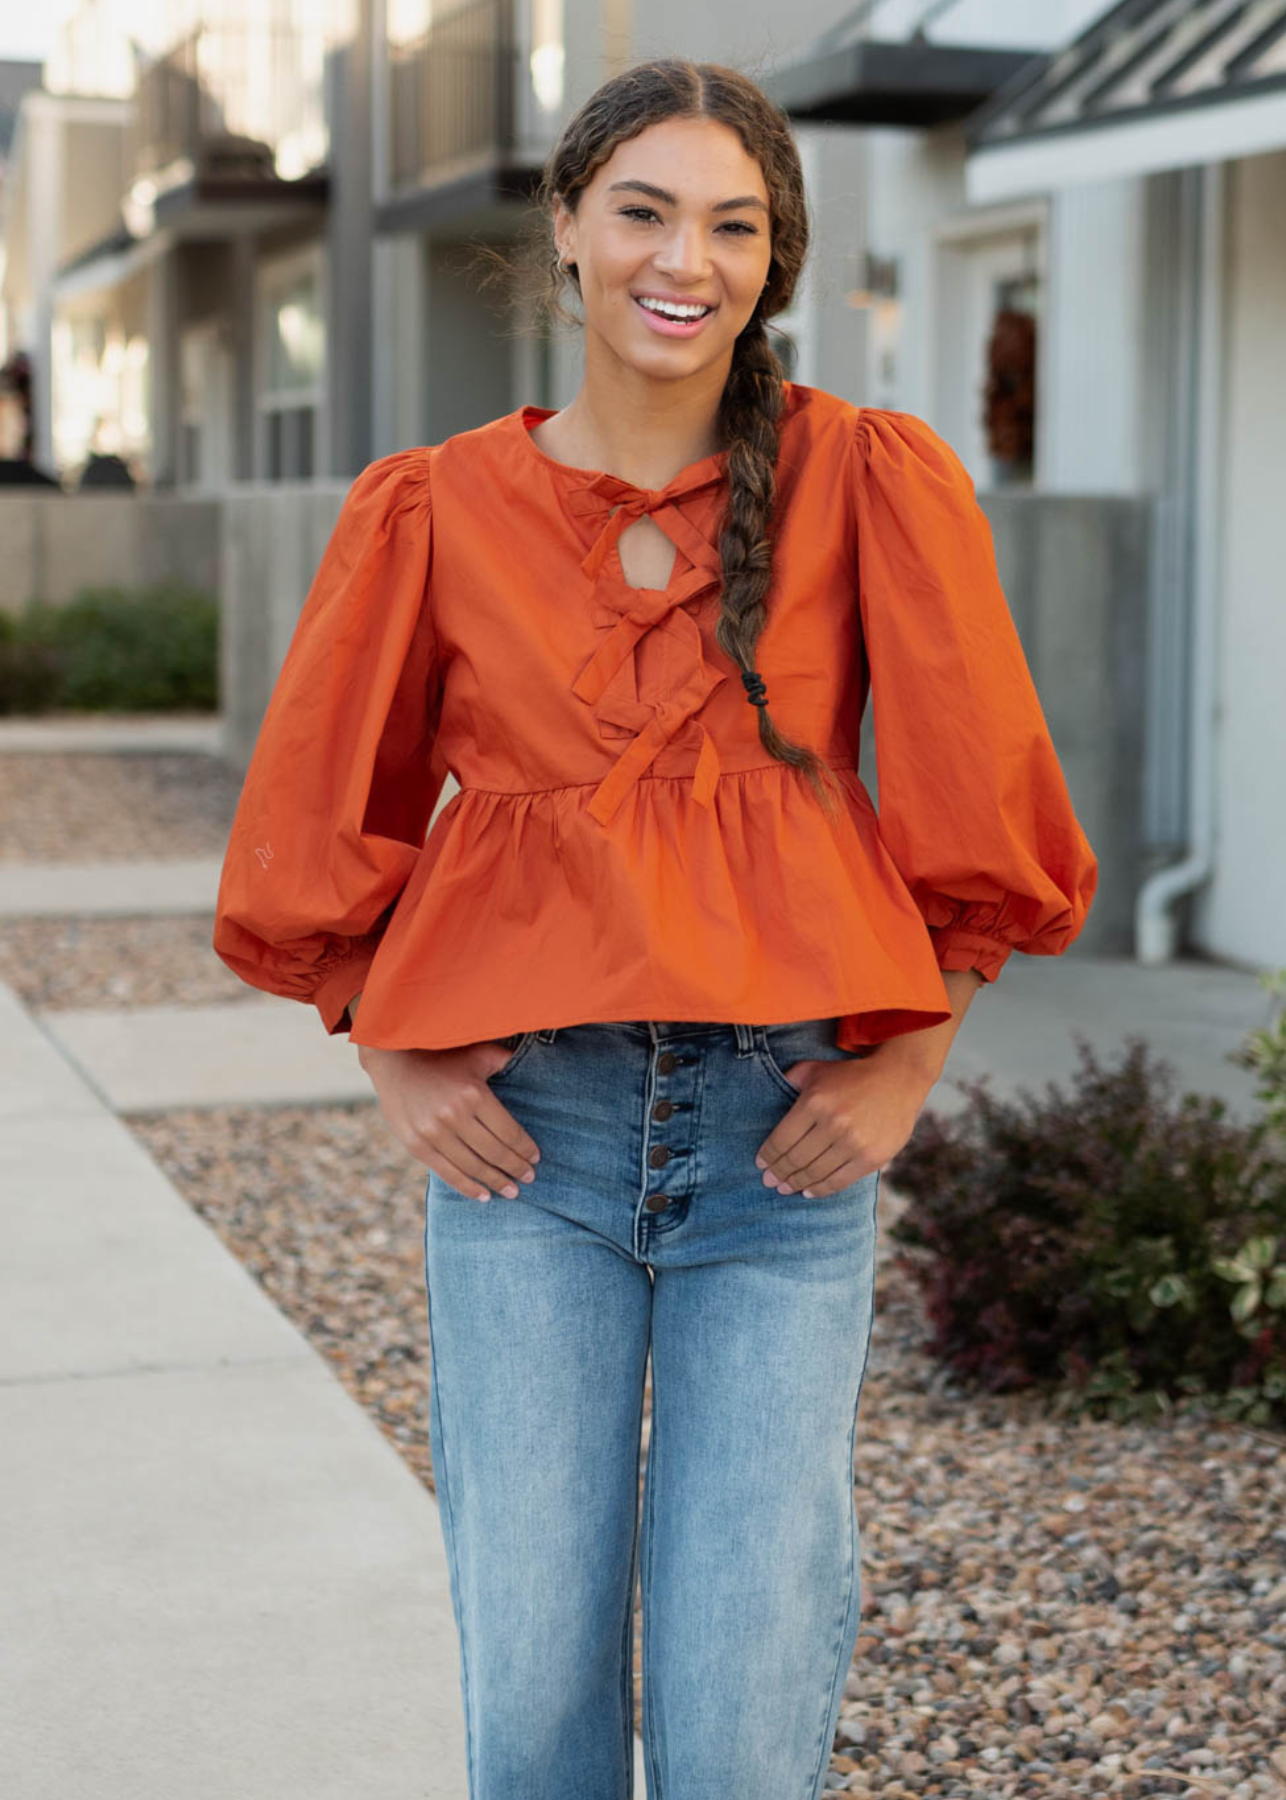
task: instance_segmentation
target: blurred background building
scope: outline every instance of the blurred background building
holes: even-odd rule
[[[1286,476],[1286,0],[860,0],[796,0],[789,8],[743,0],[410,0],[75,0],[45,65],[0,63],[0,133],[9,135],[0,202],[0,364],[24,356],[31,459],[70,488],[93,453],[122,456],[145,492],[221,500],[228,517],[266,491],[336,493],[372,458],[410,443],[431,443],[527,402],[559,407],[579,382],[578,338],[516,330],[468,256],[471,245],[515,239],[548,148],[571,113],[604,76],[646,55],[675,52],[737,64],[762,81],[795,120],[816,228],[809,269],[783,326],[787,372],[856,402],[920,414],[960,451],[990,518],[1010,601],[1104,879],[1087,940],[1161,959],[1181,940],[1254,967],[1286,959],[1286,832],[1266,772],[1286,767],[1286,717],[1277,704],[1286,651],[1277,497]],[[228,700],[252,735],[318,546],[311,526],[281,619],[260,677]],[[225,608],[258,603],[244,550]],[[20,441],[16,364],[0,418]]]

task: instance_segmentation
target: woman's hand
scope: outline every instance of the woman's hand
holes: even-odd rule
[[[933,1065],[874,1054],[856,1061],[802,1059],[783,1071],[789,1082],[801,1088],[801,1095],[761,1146],[756,1162],[765,1172],[764,1182],[785,1193],[801,1191],[808,1197],[828,1195],[861,1179],[887,1163],[909,1140],[922,1106],[938,1075]]]
[[[359,1061],[375,1087],[383,1116],[404,1147],[454,1188],[483,1202],[492,1197],[492,1187],[511,1199],[519,1196],[515,1179],[531,1182],[540,1153],[532,1138],[495,1096],[486,1081],[507,1063],[512,1052],[497,1040],[481,1040],[473,1044],[442,1050],[392,1050],[358,1045]]]

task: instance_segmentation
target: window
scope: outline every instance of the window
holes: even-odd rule
[[[326,331],[322,284],[320,247],[316,246],[266,265],[260,271],[260,368],[256,400],[259,418],[257,464],[260,477],[270,480],[309,479],[319,472],[318,448],[326,378]]]

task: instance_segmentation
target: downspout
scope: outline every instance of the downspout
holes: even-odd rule
[[[1185,534],[1190,582],[1187,700],[1189,755],[1187,775],[1187,856],[1147,878],[1137,894],[1135,909],[1135,952],[1138,963],[1154,967],[1174,959],[1179,934],[1172,902],[1208,881],[1214,870],[1218,616],[1219,600],[1223,394],[1222,366],[1226,163],[1214,162],[1201,167],[1196,250],[1188,264],[1196,291],[1196,377],[1182,423],[1187,441],[1177,499],[1179,530]]]

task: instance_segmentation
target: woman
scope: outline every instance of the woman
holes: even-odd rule
[[[584,312],[584,382],[561,412],[527,405],[478,429],[376,461],[354,483],[303,609],[246,777],[220,888],[214,948],[251,985],[316,1003],[328,1032],[349,1031],[395,1135],[425,1165],[433,1458],[461,1649],[471,1800],[614,1800],[631,1792],[633,1593],[642,1553],[644,1743],[653,1800],[803,1800],[820,1794],[860,1616],[859,1536],[852,1491],[854,1429],[870,1336],[879,1173],[906,1142],[973,995],[1013,951],[1058,955],[1079,933],[1095,890],[1096,861],[1076,820],[998,580],[988,528],[959,459],[923,422],[784,381],[764,327],[790,300],[806,254],[806,199],[787,119],[737,72],[665,58],[612,78],[580,108],[550,158],[544,189],[552,280],[575,289]],[[873,691],[881,812],[857,774],[860,719]],[[648,1350],[654,1395],[642,1520],[636,1502]],[[448,769],[461,787],[423,837]]]

